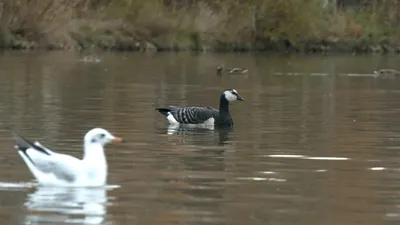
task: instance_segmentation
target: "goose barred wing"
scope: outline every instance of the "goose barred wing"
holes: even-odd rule
[[[185,108],[180,108],[174,111],[172,111],[174,117],[179,123],[184,124],[199,124],[203,123],[212,117],[217,117],[219,113],[220,112],[216,109],[209,107],[183,107]]]

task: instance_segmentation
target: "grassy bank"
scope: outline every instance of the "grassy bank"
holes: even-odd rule
[[[34,49],[38,48],[78,50],[92,48],[111,50],[135,50],[152,51],[175,50],[224,51],[241,51],[256,50],[312,52],[400,52],[400,16],[398,6],[400,0],[388,0],[364,1],[357,9],[350,11],[341,10],[329,5],[323,8],[320,0],[164,0],[42,0],[38,1],[26,0],[0,0],[0,47],[16,49]]]

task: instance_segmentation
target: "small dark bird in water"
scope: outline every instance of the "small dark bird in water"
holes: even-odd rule
[[[390,77],[392,78],[396,76],[400,76],[400,71],[393,69],[379,69],[381,70],[374,71],[375,78],[376,77]]]
[[[90,55],[86,56],[82,59],[80,60],[86,63],[97,63],[101,62],[101,59],[98,57],[94,55]]]
[[[224,65],[222,64],[217,67],[217,75],[222,75],[223,71],[225,71],[229,74],[244,74],[248,72],[248,69],[244,68],[224,68]]]

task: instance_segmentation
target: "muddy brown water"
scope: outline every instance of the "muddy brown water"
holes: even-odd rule
[[[128,142],[107,146],[106,152],[109,165],[108,188],[53,188],[36,186],[32,176],[13,148],[10,133],[0,128],[0,218],[3,224],[212,224],[247,225],[276,224],[282,225],[361,224],[400,224],[400,78],[386,79],[372,76],[373,69],[395,68],[400,57],[297,55],[158,53],[152,54],[135,53],[99,54],[100,62],[89,62],[80,60],[84,56],[71,53],[40,53],[6,52],[0,56],[0,121],[27,138],[38,141],[56,151],[81,157],[82,136],[92,127],[102,127],[123,138]],[[226,88],[234,88],[245,98],[245,102],[234,102],[230,107],[236,125],[233,130],[177,129],[170,127],[162,115],[154,111],[155,107],[171,105],[201,105],[218,107],[219,93]],[[228,67],[247,67],[249,74],[216,76],[215,67],[221,63]]]

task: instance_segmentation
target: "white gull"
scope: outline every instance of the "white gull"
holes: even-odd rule
[[[100,128],[94,128],[87,133],[84,138],[84,155],[82,160],[76,158],[69,155],[62,154],[53,152],[42,145],[38,142],[32,142],[19,135],[12,131],[12,136],[15,143],[15,147],[25,163],[40,185],[51,186],[76,186],[80,187],[97,186],[102,186],[106,184],[107,176],[107,163],[104,151],[104,145],[113,142],[121,142],[122,139],[114,136],[104,129]]]

